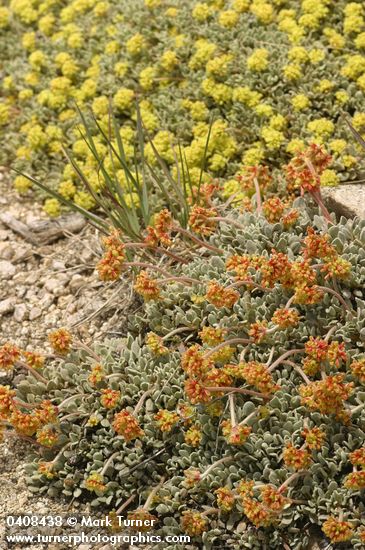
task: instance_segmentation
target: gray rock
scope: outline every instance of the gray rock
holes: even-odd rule
[[[5,242],[0,242],[0,258],[6,260],[11,260],[13,257],[15,253],[14,248],[8,243],[10,242],[3,241]]]
[[[5,260],[1,260],[0,263],[0,279],[4,279],[7,280],[11,278],[15,275],[16,269],[16,267],[9,261]]]
[[[11,297],[4,300],[0,301],[0,315],[5,315],[3,314],[11,313],[14,309],[16,301],[15,297]]]
[[[25,305],[23,304],[19,304],[15,306],[13,317],[14,317],[15,321],[20,322],[22,322],[25,318],[27,313],[27,309]]]
[[[41,309],[37,307],[34,307],[30,310],[29,315],[29,320],[31,321],[41,316],[42,312],[42,310]]]
[[[339,218],[339,216],[352,217],[357,216],[365,220],[365,184],[344,184],[336,187],[328,187],[321,188],[322,195],[325,203],[330,212],[335,212]]]

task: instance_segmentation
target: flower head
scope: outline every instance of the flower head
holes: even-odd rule
[[[70,351],[72,340],[72,335],[67,329],[61,328],[52,332],[48,335],[48,339],[52,347],[55,352],[61,355],[66,355]]]
[[[326,520],[322,526],[322,530],[332,543],[338,543],[347,541],[351,539],[354,533],[351,525],[349,522],[343,521],[338,520],[331,516]]]
[[[10,370],[14,366],[15,362],[19,359],[20,355],[20,349],[16,346],[10,343],[6,343],[0,347],[0,368],[4,370]]]
[[[128,442],[141,437],[145,434],[144,433],[137,420],[131,413],[125,409],[122,410],[114,416],[113,424],[113,428],[117,434],[121,436]]]
[[[160,297],[161,290],[158,284],[155,280],[150,277],[146,271],[141,271],[136,279],[134,286],[135,291],[142,296],[146,302],[151,301],[158,300]]]

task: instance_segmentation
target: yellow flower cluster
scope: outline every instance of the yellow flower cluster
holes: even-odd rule
[[[0,164],[12,163],[40,177],[51,170],[56,189],[64,196],[90,209],[94,203],[92,197],[79,188],[76,176],[65,167],[60,144],[71,147],[93,189],[98,193],[104,185],[94,159],[77,132],[72,130],[78,120],[76,105],[85,113],[90,106],[101,128],[107,133],[110,105],[123,135],[126,160],[133,170],[137,99],[144,125],[163,159],[177,172],[171,145],[179,143],[192,175],[200,172],[211,118],[213,122],[205,170],[216,176],[227,178],[227,189],[241,164],[254,165],[278,155],[276,161],[285,162],[311,142],[320,143],[330,140],[338,174],[324,173],[323,184],[332,185],[339,179],[356,178],[355,168],[360,171],[362,167],[354,152],[353,138],[340,118],[353,113],[354,126],[365,137],[362,114],[365,110],[365,8],[361,1],[335,0],[191,0],[167,5],[161,0],[77,0],[12,0],[0,8],[0,24],[5,46],[0,52],[0,61],[4,73],[1,85],[0,126],[3,142],[12,144],[1,152]],[[95,144],[107,167],[111,168],[105,141],[95,130]],[[14,177],[15,189],[25,193],[30,185]],[[148,162],[154,163],[152,147],[146,144]],[[115,166],[122,184],[127,187],[121,166]],[[53,216],[57,209],[51,201],[46,208]]]

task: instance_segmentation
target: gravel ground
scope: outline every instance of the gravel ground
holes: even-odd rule
[[[25,349],[41,352],[50,352],[46,336],[51,329],[65,326],[87,343],[92,340],[123,335],[126,315],[132,304],[133,299],[128,285],[122,282],[111,285],[101,284],[95,271],[95,265],[102,251],[96,230],[86,225],[77,235],[68,235],[49,245],[32,245],[0,222],[0,345],[10,340]],[[26,488],[24,465],[29,455],[29,447],[19,440],[7,437],[0,445],[0,514],[3,518],[8,515],[31,513],[38,515],[69,515],[76,512],[89,515],[88,507],[74,504],[71,508],[68,503],[32,495]],[[0,214],[6,212],[26,224],[46,218],[32,197],[20,197],[10,189],[6,176],[0,172]],[[54,545],[22,545],[22,549],[40,550],[46,548],[50,550],[70,547],[59,543]],[[10,548],[4,541],[4,520],[0,525],[0,548]],[[7,382],[6,373],[0,371],[0,383]],[[92,547],[106,550],[112,546],[97,545]],[[92,546],[80,545],[80,550],[86,550]],[[97,534],[100,529],[93,532],[88,529],[87,534]],[[13,549],[21,548],[12,544]],[[95,516],[95,512],[89,514]]]

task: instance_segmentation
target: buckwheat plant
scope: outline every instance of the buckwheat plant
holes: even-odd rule
[[[154,534],[189,534],[192,549],[216,547],[260,549],[307,548],[312,525],[319,525],[332,544],[344,542],[357,550],[363,547],[365,527],[364,491],[365,487],[365,222],[358,219],[337,221],[324,210],[317,176],[327,162],[318,149],[313,148],[288,168],[288,183],[302,186],[304,196],[281,205],[276,201],[260,205],[260,185],[267,178],[263,169],[252,170],[256,190],[247,212],[247,201],[235,209],[215,195],[192,208],[187,229],[182,227],[167,210],[161,209],[141,240],[136,243],[113,229],[103,242],[106,251],[96,267],[102,280],[111,281],[128,276],[143,305],[130,320],[127,337],[86,344],[61,327],[48,336],[54,352],[51,359],[28,353],[7,342],[0,350],[0,366],[9,373],[25,373],[17,386],[0,386],[0,415],[4,437],[16,436],[30,442],[35,456],[26,468],[31,492],[82,500],[115,516],[122,509],[132,518],[154,518]],[[269,10],[257,2],[255,9],[262,19]],[[183,546],[162,544],[154,547],[172,550]]]

